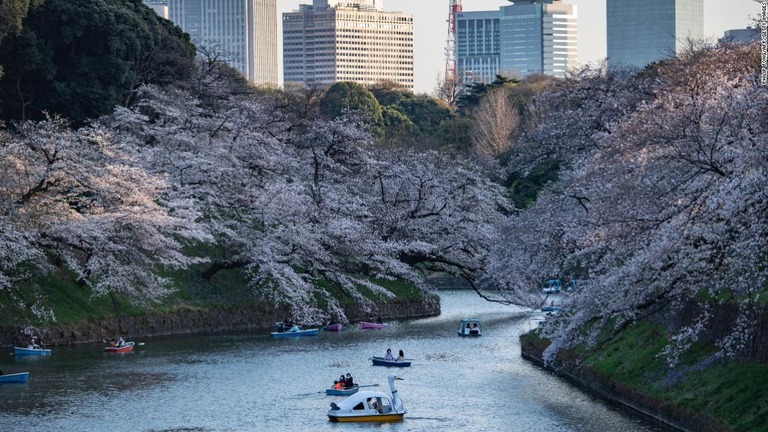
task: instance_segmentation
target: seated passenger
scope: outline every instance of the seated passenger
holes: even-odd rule
[[[385,360],[389,361],[393,361],[394,359],[390,348],[388,348],[385,355]]]

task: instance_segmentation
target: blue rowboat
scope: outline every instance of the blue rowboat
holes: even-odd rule
[[[35,355],[39,356],[44,355],[51,355],[52,351],[49,349],[44,349],[36,345],[33,347],[14,347],[14,356],[28,356]]]
[[[357,385],[352,386],[354,387],[342,389],[338,389],[330,388],[326,389],[326,395],[337,396],[347,396],[351,395],[355,393],[359,390],[359,386]]]
[[[373,365],[377,366],[396,367],[411,367],[411,362],[403,360],[399,361],[395,360],[388,360],[383,357],[375,357],[371,357]]]
[[[0,375],[0,383],[24,383],[28,382],[29,372],[23,372],[21,373],[17,373]]]
[[[273,338],[288,338],[306,336],[317,336],[319,331],[318,327],[313,329],[306,329],[290,330],[283,332],[272,332],[270,333]]]

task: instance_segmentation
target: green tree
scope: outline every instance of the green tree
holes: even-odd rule
[[[320,102],[320,113],[329,118],[334,118],[342,116],[346,113],[353,112],[359,113],[362,117],[364,122],[369,125],[374,136],[381,137],[383,133],[382,129],[383,123],[382,107],[370,91],[360,84],[353,82],[338,82],[331,86],[323,97]]]
[[[369,89],[374,96],[382,106],[388,106],[395,105],[404,100],[413,99],[415,96],[409,89],[395,82],[389,81],[383,81],[370,86]]]
[[[7,34],[18,34],[22,28],[22,19],[26,16],[29,9],[40,4],[43,0],[0,0],[0,44]],[[2,66],[0,66],[0,78],[3,74]]]
[[[401,100],[393,107],[407,116],[419,128],[420,134],[432,136],[436,134],[442,122],[452,117],[450,110],[444,102],[426,95],[419,95],[414,97]]]
[[[0,81],[0,117],[7,119],[41,119],[45,112],[61,114],[77,124],[110,112],[117,105],[129,105],[134,89],[143,84],[165,85],[189,80],[193,75],[195,50],[188,36],[170,22],[159,17],[138,0],[48,0],[28,14],[18,35],[9,35],[0,48],[0,62],[6,73]]]
[[[471,132],[473,123],[471,119],[458,117],[453,117],[443,121],[440,126],[436,134],[436,139],[440,146],[447,149],[460,152],[469,150],[471,146]]]
[[[471,115],[472,111],[479,105],[482,98],[491,90],[498,88],[515,86],[519,81],[515,79],[511,79],[505,76],[500,75],[496,75],[495,80],[489,84],[478,82],[471,83],[466,86],[466,91],[459,96],[456,102],[457,108],[461,114],[466,116]]]
[[[384,141],[389,144],[395,144],[401,146],[407,146],[412,145],[419,136],[419,128],[405,115],[391,106],[382,106],[384,131]]]

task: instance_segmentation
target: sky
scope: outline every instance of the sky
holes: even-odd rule
[[[439,76],[443,76],[445,68],[445,50],[447,35],[447,22],[449,0],[384,0],[384,10],[412,13],[414,18],[414,91],[418,93],[433,93]],[[606,0],[563,0],[567,4],[577,5],[579,40],[579,63],[583,65],[600,61],[606,57]],[[744,28],[752,22],[751,17],[758,17],[761,9],[760,4],[754,0],[704,0],[704,38],[714,41],[723,36],[724,30]],[[510,1],[502,0],[462,0],[464,11],[497,10],[499,6],[508,5]],[[297,10],[299,4],[311,4],[312,0],[277,0],[279,13]]]

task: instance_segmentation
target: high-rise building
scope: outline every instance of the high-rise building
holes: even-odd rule
[[[257,84],[278,84],[278,64],[277,17],[276,0],[168,0],[170,19],[187,33],[196,45],[210,51],[239,71],[251,82]]]
[[[512,5],[500,7],[498,11],[464,12],[458,14],[456,22],[457,27],[456,42],[457,76],[469,80],[488,82],[493,80],[497,74],[512,77],[524,77],[531,74],[545,74],[555,76],[564,76],[568,70],[576,67],[578,55],[577,12],[576,6],[563,4],[562,0],[510,0]]]
[[[455,40],[457,77],[479,82],[492,82],[500,71],[500,11],[480,11],[478,12],[460,12],[456,18],[456,36]]]
[[[330,84],[340,81],[352,81],[364,84],[371,84],[381,81],[391,81],[413,90],[413,18],[411,14],[399,12],[383,11],[383,0],[314,0],[312,5],[302,4],[299,10],[283,14],[283,63],[284,83],[294,82],[306,85],[313,83]]]
[[[699,40],[703,38],[703,0],[607,0],[607,53],[608,67],[643,67],[652,62],[666,58],[670,58],[681,52],[691,40]]]

